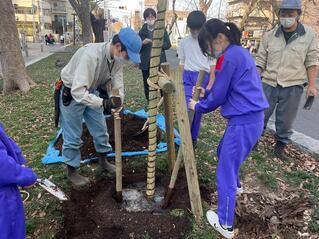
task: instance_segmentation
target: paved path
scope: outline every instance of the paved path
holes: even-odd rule
[[[312,107],[310,111],[305,109],[304,111],[303,106],[306,100],[305,93],[304,91],[304,95],[301,101],[297,118],[295,122],[293,127],[295,132],[292,139],[295,143],[307,149],[313,153],[319,156],[319,98],[316,98]],[[173,69],[177,68],[179,62],[176,56],[176,50],[166,50],[167,60],[171,65]],[[269,124],[269,128],[274,129],[274,124],[273,120],[273,116]],[[319,75],[317,81],[317,87],[319,87]]]
[[[25,52],[22,52],[25,62],[26,66],[28,66],[55,53],[55,52],[62,51],[64,47],[64,45],[58,43],[54,45],[47,45],[43,44],[43,52],[41,52],[41,44],[39,43],[28,43],[28,51],[29,55],[27,58]]]

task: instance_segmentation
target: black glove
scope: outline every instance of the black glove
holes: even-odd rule
[[[103,99],[103,105],[104,109],[110,111],[108,110],[119,108],[121,106],[122,102],[121,103],[121,98],[117,96],[113,96],[108,99]]]

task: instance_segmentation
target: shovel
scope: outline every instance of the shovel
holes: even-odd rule
[[[43,188],[51,194],[56,197],[60,200],[62,201],[66,201],[69,200],[69,199],[64,192],[59,189],[56,185],[49,180],[47,179],[37,179],[37,183]]]

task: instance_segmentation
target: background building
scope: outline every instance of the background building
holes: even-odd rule
[[[74,12],[73,9],[67,0],[12,0],[15,8],[15,13],[17,26],[20,33],[25,33],[26,37],[28,41],[39,41],[43,35],[50,33],[54,35],[57,41],[59,36],[65,33],[73,31],[73,18],[72,13]]]

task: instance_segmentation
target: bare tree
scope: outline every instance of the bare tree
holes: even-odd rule
[[[205,15],[207,15],[207,12],[211,5],[213,1],[214,0],[199,0],[199,9],[204,12]]]
[[[4,83],[3,92],[6,93],[16,90],[20,90],[24,92],[28,92],[31,86],[36,85],[27,74],[23,57],[21,52],[18,32],[16,24],[15,17],[14,8],[11,0],[0,0],[0,16],[2,16],[0,22],[0,61]]]
[[[242,18],[238,26],[241,31],[243,31],[245,26],[247,23],[249,19],[250,15],[255,9],[257,5],[258,0],[253,0],[249,1],[245,1],[245,4],[243,6],[243,12]]]
[[[84,44],[88,43],[93,42],[93,34],[90,17],[91,8],[90,7],[90,0],[69,0],[70,3],[73,8],[78,16],[81,22],[82,28],[83,38],[83,42]]]
[[[176,0],[173,0],[172,3],[172,8],[173,16],[169,25],[169,27],[168,31],[169,35],[170,35],[173,29],[174,25],[175,25],[178,18],[178,16],[176,12],[175,7]]]

